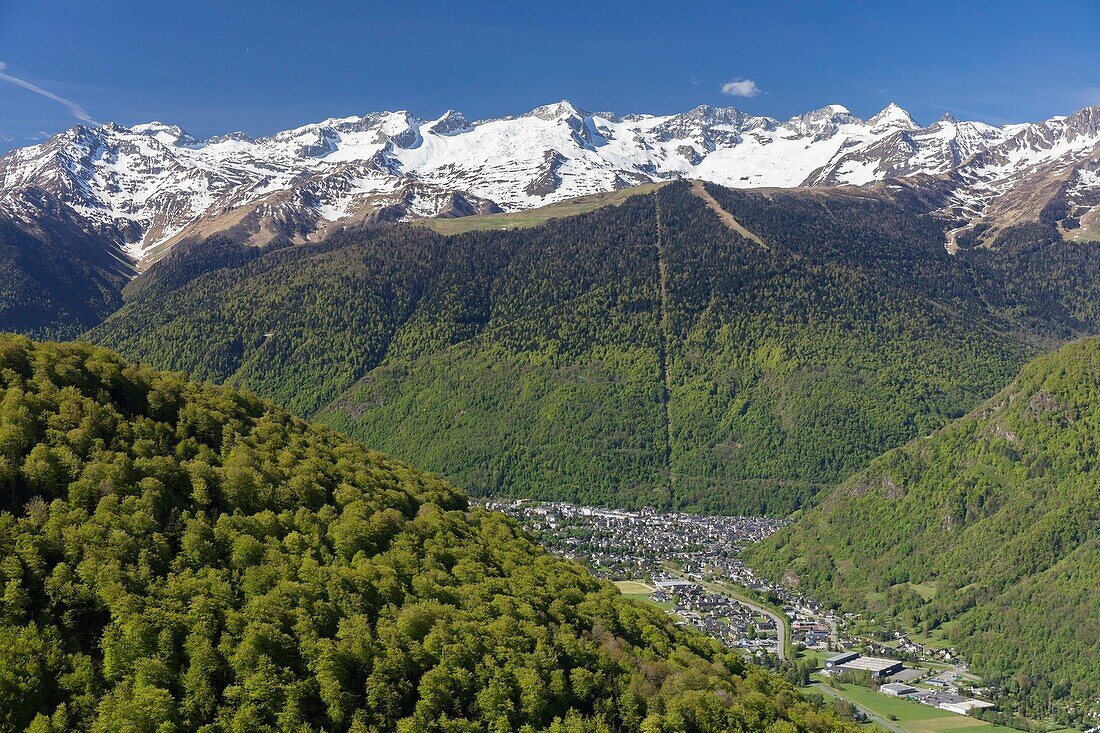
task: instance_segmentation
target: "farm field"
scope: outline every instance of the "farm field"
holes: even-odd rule
[[[648,596],[654,592],[653,589],[643,583],[636,581],[614,581],[614,583],[621,593],[625,595],[641,595]]]
[[[613,581],[615,585],[624,596],[631,599],[650,603],[666,611],[670,611],[675,608],[675,604],[670,601],[658,602],[653,600],[651,596],[654,590],[643,583],[636,581]]]

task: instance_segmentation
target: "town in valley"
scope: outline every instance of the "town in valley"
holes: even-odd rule
[[[556,554],[583,564],[596,576],[614,582],[622,593],[659,605],[682,625],[691,626],[758,661],[775,668],[796,666],[798,661],[810,659],[816,668],[812,681],[806,672],[802,682],[822,690],[822,680],[859,678],[886,696],[903,698],[962,715],[994,705],[983,697],[991,696],[953,650],[920,645],[899,631],[888,638],[852,630],[859,625],[859,615],[841,613],[784,584],[758,575],[737,558],[741,550],[785,526],[790,520],[755,516],[709,516],[645,509],[633,511],[579,505],[563,502],[487,499],[483,505],[513,517],[542,544]]]

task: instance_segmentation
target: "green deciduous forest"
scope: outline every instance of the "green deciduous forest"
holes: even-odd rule
[[[1094,656],[1100,642],[1100,367],[1100,338],[1077,341],[1031,362],[1009,386],[971,414],[930,435],[884,455],[828,495],[819,508],[747,552],[754,566],[777,577],[789,572],[799,586],[849,610],[875,613],[888,624],[922,633],[944,633],[978,672],[1007,695],[1003,704],[1021,713],[1041,717],[1054,707],[1071,720],[1082,711],[1073,703],[1095,697],[1100,689],[1100,669]]]
[[[878,193],[851,191],[740,192],[707,185],[709,190],[765,247],[730,230],[684,182],[603,209],[518,231],[475,231],[448,237],[406,224],[340,232],[319,245],[251,249],[216,239],[172,254],[129,286],[126,305],[87,337],[155,366],[253,390],[304,417],[316,418],[416,465],[439,472],[471,492],[635,506],[646,504],[705,511],[787,513],[885,451],[959,416],[1006,384],[1022,363],[1052,343],[1084,333],[1096,324],[1097,264],[1083,249],[1049,247],[1044,231],[1022,231],[997,251],[944,252],[942,224]]]
[[[5,335],[0,347],[0,731],[335,731],[420,733],[426,731],[658,732],[735,730],[774,733],[839,733],[855,729],[802,700],[789,685],[698,633],[678,629],[660,609],[629,600],[573,563],[551,558],[504,516],[472,508],[457,489],[248,394],[129,364],[103,348],[38,343]]]

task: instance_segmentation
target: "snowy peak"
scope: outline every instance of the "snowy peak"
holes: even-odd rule
[[[429,122],[426,126],[426,131],[439,135],[450,135],[468,131],[472,128],[471,124],[463,114],[454,110],[448,110],[439,119]]]
[[[590,116],[589,113],[578,108],[570,102],[566,100],[562,100],[554,103],[537,107],[522,116],[531,117],[547,121],[560,121],[572,118],[585,118]]]
[[[170,125],[155,121],[133,126],[130,131],[153,138],[165,145],[193,145],[197,143],[195,139],[178,125]]]
[[[855,119],[850,112],[845,106],[837,104],[831,104],[810,111],[791,119],[793,120],[810,120],[831,119],[835,117],[850,118]]]
[[[178,126],[157,121],[138,125],[77,126],[38,145],[16,150],[0,158],[0,211],[28,223],[57,214],[57,206],[109,239],[143,267],[183,238],[233,229],[234,235],[259,244],[279,235],[301,242],[314,241],[334,227],[359,222],[529,209],[572,197],[674,178],[698,178],[733,187],[862,185],[917,174],[938,176],[953,199],[939,214],[954,221],[985,222],[1012,217],[1058,214],[1068,229],[1079,219],[1087,222],[1100,200],[1100,107],[1032,124],[996,126],[949,117],[921,128],[903,108],[893,103],[865,122],[840,105],[828,105],[784,121],[708,104],[670,115],[591,113],[564,99],[515,117],[472,121],[453,109],[427,121],[403,110],[327,119],[256,139],[239,132],[198,140]]]
[[[862,121],[851,114],[848,109],[840,105],[832,104],[803,114],[790,119],[787,123],[788,127],[800,134],[813,136],[819,140],[832,135],[839,131],[840,127],[847,125],[853,126],[862,124]]]
[[[739,127],[750,117],[738,109],[731,107],[721,108],[708,105],[700,105],[685,113],[673,116],[673,120],[690,121],[697,124],[712,124],[731,125]]]
[[[1057,116],[1038,123],[994,128],[1005,136],[995,144],[983,146],[953,172],[960,184],[952,193],[952,201],[940,214],[965,222],[963,229],[989,228],[994,232],[1009,225],[1037,221],[1056,226],[1068,239],[1096,238],[1100,232],[1100,160],[1100,108],[1090,107],[1068,117]],[[967,128],[989,135],[990,128],[979,123],[959,122],[956,126],[960,132]],[[992,241],[988,233],[983,241]]]
[[[892,130],[901,130],[906,131],[919,129],[907,111],[894,103],[890,103],[888,106],[868,120],[868,124],[873,132],[882,133]]]

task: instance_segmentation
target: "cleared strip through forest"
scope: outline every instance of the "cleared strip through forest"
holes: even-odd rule
[[[668,486],[669,496],[672,496],[671,425],[670,407],[671,387],[669,372],[669,334],[671,326],[668,304],[668,273],[664,247],[664,227],[661,215],[659,191],[655,191],[653,195],[656,227],[656,243],[659,279],[659,294],[661,318],[661,351],[660,358],[661,380],[663,387],[664,460]]]
[[[742,225],[727,211],[717,201],[706,189],[702,180],[693,180],[692,185],[692,193],[700,198],[719,218],[727,227],[742,236],[758,244],[765,249],[769,249],[767,245],[755,234]]]

